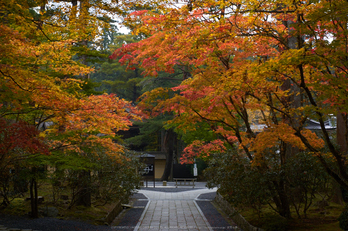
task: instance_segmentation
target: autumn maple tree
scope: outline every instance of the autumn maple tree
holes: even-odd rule
[[[97,51],[103,45],[99,36],[103,32],[99,29],[110,27],[109,20],[112,15],[122,13],[116,1],[39,1],[0,1],[0,110],[1,123],[9,126],[2,126],[0,136],[2,141],[0,167],[6,166],[6,171],[19,167],[19,153],[29,154],[33,157],[47,155],[45,159],[33,158],[27,162],[21,162],[24,168],[30,168],[32,173],[30,180],[35,192],[31,197],[36,207],[32,211],[32,217],[38,217],[37,202],[36,173],[38,168],[49,163],[54,167],[57,162],[64,163],[74,160],[69,166],[81,175],[101,167],[107,158],[109,169],[122,168],[132,169],[136,167],[129,157],[123,155],[124,149],[122,145],[115,143],[116,131],[128,129],[133,120],[140,120],[140,112],[128,102],[113,95],[95,95],[87,94],[84,90],[89,74],[95,70],[87,65],[90,57],[101,55]],[[129,172],[127,178],[117,182],[128,182],[130,187],[119,193],[120,197],[127,196],[134,185],[135,179]],[[1,193],[5,204],[10,203],[5,194]],[[80,204],[90,205],[90,201],[84,201]],[[122,171],[118,170],[119,177],[123,178]],[[76,190],[85,190],[85,184]],[[87,181],[90,176],[85,175]]]
[[[0,147],[0,159],[1,185],[0,189],[3,200],[2,205],[6,206],[10,204],[9,193],[9,187],[11,176],[11,169],[15,169],[20,162],[23,162],[27,159],[33,158],[37,155],[48,155],[48,146],[44,142],[39,136],[39,131],[35,127],[24,122],[15,122],[3,119],[1,119],[0,122],[1,128],[0,133],[0,137],[1,142]]]
[[[153,114],[169,111],[174,112],[176,116],[170,123],[175,128],[187,132],[194,130],[199,123],[205,122],[216,135],[217,139],[213,141],[197,140],[187,147],[182,162],[191,162],[198,155],[207,156],[233,148],[241,159],[247,158],[250,165],[261,171],[269,171],[277,166],[285,166],[288,161],[299,153],[304,152],[317,158],[328,174],[336,180],[343,188],[348,189],[348,181],[346,157],[347,133],[346,107],[347,87],[347,6],[347,1],[289,1],[285,0],[269,1],[227,1],[190,1],[186,4],[177,4],[173,1],[153,1],[157,6],[156,11],[142,10],[130,14],[127,22],[132,25],[136,25],[135,33],[145,33],[150,37],[133,44],[128,44],[117,50],[111,57],[121,57],[121,61],[130,67],[139,66],[144,69],[144,74],[155,77],[159,71],[172,72],[176,66],[186,66],[192,76],[175,88],[167,89],[156,89],[143,95],[142,104]],[[290,200],[286,192],[289,185],[284,178],[274,179],[267,182],[278,212],[281,216],[290,217]],[[326,122],[338,113],[341,121],[338,128],[341,132],[339,147]],[[320,130],[316,132],[306,129],[307,123],[311,119],[319,122]],[[174,91],[176,95],[171,98],[158,97]]]

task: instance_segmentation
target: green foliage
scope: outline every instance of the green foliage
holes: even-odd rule
[[[91,75],[92,79],[100,84],[100,86],[96,88],[100,91],[104,91],[108,93],[115,93],[120,97],[135,102],[142,92],[139,84],[142,80],[138,69],[134,70],[126,70],[126,66],[122,66],[116,61],[111,63],[107,62],[102,63],[99,68],[97,72]]]
[[[289,198],[297,213],[298,217],[301,217],[301,213],[303,213],[305,217],[309,208],[312,204],[314,198],[320,193],[321,197],[320,200],[325,200],[329,198],[332,192],[330,186],[330,179],[328,175],[325,171],[323,166],[319,163],[317,159],[308,153],[299,153],[294,157],[289,159],[286,163],[283,168],[285,178],[288,186],[287,191]],[[329,164],[330,162],[328,159],[327,161]]]
[[[197,168],[199,179],[204,177],[201,173],[208,167],[207,163],[203,160],[198,158],[199,159],[196,159]],[[205,182],[205,179],[204,180]]]
[[[275,203],[275,198],[279,197],[278,190],[278,186],[282,184],[285,189],[287,201],[294,207],[299,218],[306,217],[307,212],[312,203],[313,199],[320,193],[323,199],[327,199],[330,195],[330,179],[316,158],[307,153],[300,153],[289,159],[282,167],[277,163],[269,164],[268,168],[260,168],[251,164],[247,159],[240,156],[236,150],[230,150],[226,153],[222,153],[212,157],[209,161],[209,166],[205,171],[205,176],[208,180],[209,187],[219,186],[219,192],[233,205],[239,208],[250,207],[260,214],[263,207],[268,206],[276,212],[281,213],[277,207],[271,205]]]
[[[163,129],[163,124],[168,120],[168,116],[162,115],[156,117],[148,119],[143,122],[135,122],[134,124],[138,126],[140,131],[139,135],[126,139],[125,140],[125,144],[128,146],[138,147],[141,146],[147,146],[147,149],[157,151],[157,147],[159,146],[158,141],[160,133]]]
[[[104,91],[108,93],[115,93],[120,97],[136,103],[137,99],[146,91],[149,91],[158,87],[173,87],[178,85],[183,79],[182,71],[179,67],[175,68],[174,73],[169,74],[164,72],[160,72],[157,78],[143,77],[142,72],[143,70],[136,67],[127,68],[127,65],[121,65],[118,58],[115,60],[106,60],[103,63],[96,65],[97,72],[96,72],[91,75],[91,79],[101,84],[100,86],[96,88],[99,91]],[[140,130],[140,134],[125,140],[125,144],[129,147],[142,150],[144,149],[157,151],[159,146],[160,146],[159,139],[161,132],[169,128],[164,128],[165,122],[173,118],[172,115],[165,114],[146,120],[143,122],[136,122],[135,124]],[[111,52],[125,45],[134,43],[142,39],[142,36],[137,36],[129,34],[114,34],[114,40],[109,46],[109,51]]]
[[[339,225],[341,229],[346,230],[348,229],[348,206],[346,206],[344,210],[341,214],[338,219],[339,221]]]
[[[215,140],[218,136],[215,132],[211,130],[211,124],[206,122],[202,121],[204,122],[198,122],[190,125],[193,127],[186,129],[188,130],[179,129],[175,129],[175,132],[177,132],[179,136],[185,143],[190,144],[194,141],[197,140],[207,142]],[[172,127],[174,128],[178,126],[178,124],[173,123],[169,126],[167,127]]]
[[[105,15],[119,10],[102,1],[91,1],[76,8],[70,4],[55,4],[51,1],[40,1],[36,0],[16,1],[1,1],[0,6],[0,54],[0,89],[2,93],[0,97],[0,159],[0,194],[5,206],[10,204],[10,200],[26,191],[29,180],[36,190],[38,184],[47,178],[53,182],[54,192],[60,192],[60,188],[70,186],[73,200],[82,186],[87,186],[94,199],[102,197],[106,201],[112,197],[126,198],[138,184],[139,177],[136,171],[137,160],[128,153],[123,154],[123,147],[100,133],[112,134],[119,129],[125,129],[132,123],[128,120],[140,111],[133,111],[128,103],[115,97],[107,99],[107,95],[95,96],[103,93],[94,89],[99,85],[89,78],[94,66],[97,66],[106,61],[110,53],[109,49],[117,30],[110,17],[98,17],[101,9]],[[98,115],[107,115],[111,117],[98,120]],[[87,129],[87,122],[96,122]],[[107,100],[99,101],[102,97]],[[92,103],[90,99],[97,99]],[[50,171],[43,171],[46,167]],[[105,126],[101,129],[98,125]]]
[[[127,70],[127,67],[120,64],[118,60],[112,61],[105,58],[101,64],[96,65],[97,72],[92,73],[91,78],[101,84],[96,90],[103,91],[110,93],[115,93],[120,97],[135,102],[140,95],[142,94],[141,87],[139,84],[142,80],[141,72],[140,69],[135,68],[134,70]],[[115,49],[120,47],[124,44],[127,44],[136,42],[136,37],[132,35],[126,35],[113,33],[113,34],[108,33],[108,39],[113,39],[113,41],[109,41],[107,45],[108,49],[107,52],[110,53]]]
[[[265,183],[265,177],[266,175],[251,167],[250,163],[247,159],[239,157],[236,151],[230,150],[229,152],[216,155],[211,158],[208,163],[209,165],[204,174],[208,181],[207,182],[209,187],[213,187],[218,186],[220,194],[224,196],[230,203],[237,207],[250,206],[256,210],[258,210],[262,205],[266,204],[270,199],[269,189]]]
[[[50,180],[53,187],[53,197],[55,201],[59,198],[60,192],[66,187],[70,188],[72,201],[70,206],[74,205],[80,185],[86,185],[92,197],[92,201],[98,201],[98,203],[105,204],[111,201],[118,200],[128,200],[134,189],[138,187],[140,180],[140,175],[138,175],[136,169],[141,165],[137,157],[132,153],[126,151],[123,155],[121,160],[116,160],[109,156],[100,154],[98,157],[89,156],[69,155],[69,158],[59,158],[60,154],[58,152],[50,158],[51,164],[54,168],[50,175]],[[88,175],[81,177],[82,172],[84,172]]]
[[[89,96],[90,95],[102,94],[104,92],[94,90],[102,84],[98,83],[97,83],[89,79],[87,79],[87,81],[86,79],[82,85],[82,90],[85,94]]]
[[[155,78],[146,76],[146,78],[144,75],[143,81],[140,83],[143,88],[143,91],[150,91],[156,88],[162,87],[165,88],[170,88],[178,86],[185,78],[185,72],[179,66],[175,66],[174,69],[174,73],[158,72],[158,76]]]

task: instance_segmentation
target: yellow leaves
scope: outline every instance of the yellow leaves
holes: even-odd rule
[[[124,151],[124,147],[121,145],[116,143],[110,138],[90,135],[87,139],[82,142],[84,142],[83,146],[87,146],[95,156],[99,156],[101,153],[101,149],[103,153],[103,155],[110,157],[112,157],[114,162],[119,163],[121,163],[121,155]]]
[[[280,141],[289,144],[302,150],[306,150],[307,149],[305,145],[299,136],[295,134],[295,130],[287,124],[283,123],[277,125],[272,125],[266,128],[262,132],[258,134],[256,138],[252,141],[251,150],[257,153],[262,153],[268,149],[275,148],[279,149]],[[301,133],[308,141],[312,147],[319,149],[324,146],[324,141],[318,137],[315,133],[309,130],[302,130]]]
[[[73,40],[66,40],[64,41],[55,42],[47,43],[42,43],[38,46],[32,47],[32,52],[36,57],[36,64],[42,66],[44,68],[51,69],[58,73],[65,75],[84,75],[90,73],[94,68],[80,66],[76,61],[72,60],[72,56],[76,53],[70,52],[74,42]]]
[[[292,65],[297,65],[304,64],[304,61],[307,59],[304,59],[305,53],[306,53],[305,48],[300,48],[302,49],[291,49],[284,52],[283,53],[279,58],[279,59],[281,62],[281,64]]]
[[[73,41],[70,40],[57,42],[34,44],[25,38],[17,31],[13,30],[6,26],[2,25],[0,27],[0,32],[5,37],[0,37],[1,42],[0,46],[0,50],[2,54],[0,67],[4,77],[11,80],[4,83],[11,89],[15,91],[24,91],[33,92],[31,100],[37,102],[41,103],[47,100],[60,100],[51,96],[62,94],[61,90],[66,90],[72,81],[64,80],[60,81],[48,75],[52,71],[60,73],[62,75],[77,75],[89,73],[92,69],[80,66],[76,62],[72,60],[73,53],[69,52]],[[63,83],[66,85],[57,86],[58,82]],[[76,84],[75,85],[74,89],[77,89]]]
[[[302,130],[301,133],[308,141],[312,147],[316,148],[314,149],[319,149],[323,148],[325,144],[324,140],[323,140],[320,138],[313,132],[309,130]]]
[[[117,131],[128,129],[134,120],[140,120],[142,116],[140,111],[129,103],[113,95],[92,96],[88,97],[83,94],[81,88],[83,82],[73,78],[82,75],[88,75],[93,69],[82,64],[76,60],[76,54],[87,55],[87,41],[93,43],[93,49],[98,50],[98,43],[101,39],[102,28],[110,28],[107,21],[100,20],[101,13],[108,15],[104,10],[117,11],[108,7],[101,9],[101,2],[79,1],[79,7],[72,7],[71,3],[60,1],[60,4],[45,4],[45,9],[33,8],[25,1],[1,0],[0,7],[0,54],[0,83],[2,94],[0,94],[0,109],[1,116],[9,116],[12,120],[15,113],[16,119],[25,120],[40,127],[44,121],[49,124],[49,128],[38,135],[50,143],[52,149],[61,150],[66,154],[75,153],[83,155],[89,152],[95,154],[101,153],[113,157],[116,162],[123,150],[122,146],[114,143],[112,139]]]
[[[80,93],[82,81],[71,78],[59,78],[52,76],[52,72],[60,75],[71,76],[89,73],[92,69],[87,67],[83,67],[71,59],[74,54],[71,50],[73,44],[72,40],[43,43],[32,43],[18,32],[6,26],[0,25],[0,50],[2,54],[0,66],[1,74],[0,80],[2,87],[7,87],[6,95],[0,100],[11,104],[12,113],[27,107],[34,111],[40,111],[52,124],[49,129],[39,135],[49,139],[55,134],[65,134],[64,139],[59,141],[50,140],[52,148],[63,148],[66,153],[72,152],[83,153],[83,147],[103,147],[103,151],[108,155],[116,157],[122,151],[122,147],[113,143],[110,138],[94,136],[92,134],[114,135],[117,131],[128,128],[131,124],[131,120],[140,119],[140,112],[129,103],[112,95],[107,95],[86,97]],[[0,108],[5,110],[8,108]]]

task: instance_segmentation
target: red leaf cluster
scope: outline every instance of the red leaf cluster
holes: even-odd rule
[[[0,158],[3,159],[7,155],[13,151],[20,149],[31,154],[49,154],[48,147],[44,144],[43,140],[39,136],[39,132],[35,126],[28,125],[28,124],[22,121],[16,122],[12,122],[8,120],[1,118],[0,121]]]

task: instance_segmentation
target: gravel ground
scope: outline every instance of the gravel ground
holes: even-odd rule
[[[213,201],[216,195],[216,192],[212,192],[210,193],[206,193],[202,194],[197,198],[200,200],[209,200]]]
[[[209,193],[201,194],[196,201],[197,204],[200,208],[206,218],[211,226],[213,230],[231,230],[238,231],[240,230],[233,221],[227,221],[224,216],[222,216],[220,212],[216,209],[212,202],[212,200],[214,200],[216,193],[217,192],[211,192],[213,193]]]
[[[11,216],[3,214],[0,214],[0,225],[3,225],[9,228],[29,229],[45,231],[109,231],[114,230],[108,226],[97,226],[89,224],[84,222],[68,220],[62,220],[54,218],[46,218],[30,219],[26,217],[21,217]]]
[[[139,221],[142,214],[148,202],[147,197],[143,196],[145,194],[137,193],[132,196],[133,202],[132,208],[123,211],[114,221],[111,225],[113,229],[113,230],[132,231],[133,231]]]
[[[0,225],[4,225],[4,226],[9,228],[30,229],[44,231],[103,231],[120,230],[129,231],[134,229],[124,227],[135,227],[144,209],[142,208],[133,208],[124,211],[122,219],[119,223],[119,227],[109,226],[98,226],[89,224],[85,222],[80,221],[68,220],[63,220],[54,218],[50,218],[46,217],[37,219],[31,219],[28,217],[24,217],[12,216],[4,214],[0,214]],[[135,200],[140,199],[147,199],[143,194],[137,193],[132,196]],[[136,201],[135,207],[136,206],[142,207],[147,205],[147,201]]]
[[[119,223],[118,222],[117,226],[111,226],[113,230],[132,231],[133,231],[137,224],[144,210],[144,208],[132,208],[127,211],[126,212]]]

